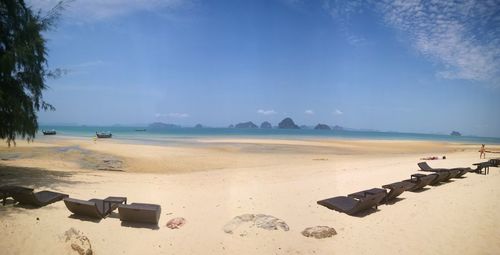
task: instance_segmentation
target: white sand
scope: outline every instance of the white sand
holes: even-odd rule
[[[316,204],[317,200],[346,194],[409,178],[416,170],[421,157],[446,155],[448,159],[429,161],[432,166],[443,167],[469,166],[473,163],[483,161],[478,159],[477,146],[430,142],[390,141],[346,141],[239,139],[215,139],[199,141],[200,145],[168,147],[119,143],[107,141],[64,140],[50,141],[51,146],[77,145],[88,150],[112,155],[125,161],[125,172],[112,172],[83,169],[78,162],[79,156],[71,154],[60,156],[43,151],[28,158],[21,158],[0,162],[0,178],[5,182],[64,192],[75,198],[86,199],[112,196],[127,196],[129,202],[158,203],[163,207],[158,230],[122,226],[116,213],[98,223],[73,218],[61,201],[39,209],[28,209],[12,205],[0,206],[0,249],[3,254],[63,254],[72,252],[62,238],[63,233],[72,227],[81,231],[89,238],[95,254],[458,254],[500,254],[500,218],[500,169],[491,167],[489,175],[468,174],[462,178],[416,193],[404,192],[399,201],[391,205],[379,205],[379,210],[363,217],[354,217],[333,211]],[[290,227],[289,231],[270,231],[256,228],[242,229],[235,234],[227,234],[221,228],[234,217],[246,213],[264,213],[283,219]],[[304,237],[300,233],[305,227],[325,225],[336,228],[338,235],[322,240]],[[47,144],[21,145],[14,149],[0,148],[0,156],[13,151],[25,154]],[[175,217],[185,217],[188,223],[180,229],[172,230],[165,227],[166,222]]]

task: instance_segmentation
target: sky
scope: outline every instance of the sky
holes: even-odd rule
[[[44,93],[44,99],[56,107],[56,111],[38,113],[41,124],[130,125],[143,125],[157,121],[190,126],[200,123],[206,126],[223,127],[240,122],[251,121],[258,124],[266,120],[275,125],[285,117],[290,117],[300,125],[315,125],[319,123],[355,128],[424,133],[450,133],[453,129],[468,135],[500,137],[500,0],[427,1],[253,0],[77,0],[68,2],[55,28],[45,33],[48,50],[48,65],[50,69],[60,68],[68,71],[60,79],[46,80],[50,88]],[[33,8],[45,12],[56,4],[56,0],[32,0],[27,3]]]

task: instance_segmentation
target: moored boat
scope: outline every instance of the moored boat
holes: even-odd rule
[[[51,130],[42,130],[42,133],[45,135],[56,135],[56,131],[53,129]]]
[[[97,139],[98,138],[111,138],[112,136],[111,132],[107,131],[109,132],[96,132]]]

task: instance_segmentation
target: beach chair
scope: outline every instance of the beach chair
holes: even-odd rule
[[[494,159],[490,159],[489,161],[491,166],[495,167],[499,167],[500,165],[500,158],[496,158]]]
[[[489,161],[477,163],[473,164],[473,165],[477,166],[475,170],[471,170],[474,172],[480,174],[485,174],[483,175],[489,174],[489,167],[492,166],[497,166],[490,159]]]
[[[384,200],[387,195],[387,191],[384,189],[376,188],[372,188],[372,189],[360,191],[358,192],[349,194],[348,197],[350,197],[358,199],[362,199],[368,196],[377,194],[381,193],[385,194],[384,199],[382,199],[380,203],[383,203]]]
[[[17,189],[18,190],[27,189],[27,188],[19,186],[7,185],[3,186],[0,186],[0,197],[2,200],[2,204],[5,206],[7,198],[12,196],[11,194],[15,193]]]
[[[436,185],[442,182],[449,180],[451,175],[450,171],[439,171],[434,173],[438,175],[437,176],[434,180],[430,182],[430,185]]]
[[[109,197],[105,199],[91,199],[87,201],[78,199],[69,198],[65,198],[64,202],[69,211],[78,216],[83,216],[100,219],[104,218],[117,208],[120,203],[126,203],[126,197]]]
[[[383,185],[382,187],[389,190],[386,197],[385,196],[384,202],[387,202],[393,199],[394,199],[405,191],[414,186],[413,185],[413,184],[407,182],[401,181],[402,182],[397,182],[389,184]]]
[[[11,193],[12,198],[21,204],[34,206],[37,207],[41,207],[61,200],[69,196],[68,195],[61,193],[49,191],[41,191],[34,193],[32,188],[16,187]]]
[[[419,190],[428,185],[438,177],[438,175],[433,173],[433,174],[426,175],[422,174],[415,174],[411,175],[411,179],[406,180],[402,181],[405,182],[413,184],[408,190],[409,191],[415,191]]]
[[[490,166],[495,167],[499,167],[500,165],[500,158],[494,158],[496,159],[491,159],[489,160]]]
[[[378,206],[382,200],[386,197],[386,193],[379,192],[374,194],[368,194],[364,197],[358,199],[351,197],[340,196],[317,201],[317,204],[324,206],[328,208],[336,211],[345,213],[349,215],[354,215],[365,210]]]
[[[449,179],[452,178],[457,178],[462,176],[468,172],[473,172],[474,170],[470,168],[450,168],[452,169],[444,168],[433,168],[428,165],[427,162],[421,162],[417,164],[419,167],[421,171],[434,172],[441,172],[452,171],[453,169],[453,173],[457,173],[452,175]],[[455,171],[458,170],[458,172]]]
[[[125,205],[118,205],[119,216],[121,221],[130,222],[135,222],[153,224],[157,225],[158,224],[161,212],[161,206],[156,204],[136,203]]]

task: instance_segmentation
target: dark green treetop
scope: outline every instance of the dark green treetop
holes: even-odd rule
[[[14,144],[17,136],[32,142],[38,129],[37,110],[54,110],[54,107],[43,100],[42,93],[47,87],[45,82],[47,78],[56,76],[60,74],[60,69],[53,72],[49,71],[47,65],[47,56],[46,41],[41,33],[51,28],[63,7],[62,1],[44,15],[39,11],[35,13],[27,6],[23,0],[0,0],[0,138],[5,139],[8,145]]]

